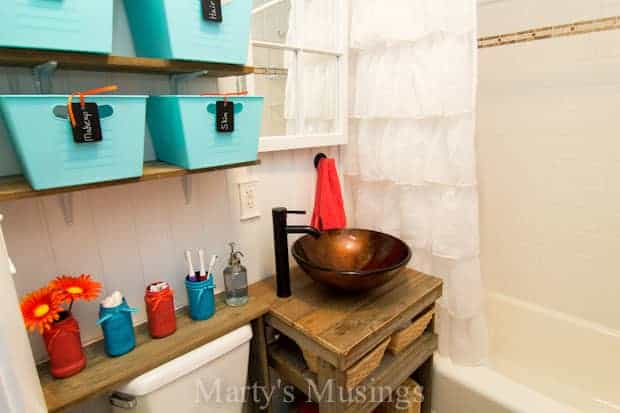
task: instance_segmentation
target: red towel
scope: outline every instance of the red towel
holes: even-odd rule
[[[320,230],[340,229],[346,227],[346,218],[340,184],[334,159],[327,158],[321,160],[318,165],[317,172],[318,172],[316,189],[314,210],[311,222],[312,226]]]

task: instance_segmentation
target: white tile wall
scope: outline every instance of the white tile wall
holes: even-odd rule
[[[615,250],[620,235],[620,187],[616,181],[620,168],[618,131],[615,125],[620,98],[620,79],[616,76],[620,69],[620,30],[481,50],[478,122],[478,143],[483,243],[489,253],[483,261],[483,269],[490,288],[563,311],[620,330],[620,319],[609,305],[620,288],[620,279],[614,276]],[[605,281],[594,282],[594,274]]]
[[[618,246],[620,242],[620,144],[617,121],[620,102],[620,31],[610,31],[479,50],[479,99],[477,141],[480,194],[482,272],[490,295],[489,321],[493,364],[503,372],[543,392],[580,406],[584,411],[613,412],[612,404],[620,404],[612,378],[620,366],[620,314],[617,297],[620,286],[617,268]],[[483,2],[479,10],[481,35],[489,35],[620,14],[620,2],[616,0],[564,1],[498,0]]]
[[[479,14],[479,36],[488,36],[553,25],[565,24],[582,20],[587,20],[620,15],[620,0],[478,0]]]

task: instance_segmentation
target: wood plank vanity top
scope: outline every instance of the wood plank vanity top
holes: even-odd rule
[[[108,391],[140,375],[263,316],[274,327],[283,330],[292,338],[307,343],[307,347],[335,366],[343,369],[351,365],[381,341],[394,332],[403,322],[413,318],[436,300],[441,294],[442,283],[440,279],[411,270],[404,270],[388,283],[370,292],[354,295],[345,295],[328,289],[314,282],[298,268],[292,270],[292,297],[284,299],[276,298],[274,276],[250,286],[250,299],[247,305],[240,307],[227,307],[222,294],[216,296],[216,313],[211,319],[203,321],[192,321],[185,310],[179,310],[177,317],[177,331],[171,336],[160,339],[151,339],[145,324],[136,327],[136,348],[128,354],[113,358],[107,356],[103,349],[103,341],[86,346],[87,368],[76,375],[66,379],[53,379],[46,364],[39,365],[39,376],[49,411],[53,412]]]
[[[441,279],[406,268],[387,284],[365,293],[348,295],[327,288],[314,282],[298,268],[292,272],[292,297],[285,299],[277,299],[272,303],[267,319],[268,323],[337,368],[342,370],[349,367],[393,333],[404,323],[412,319],[434,303],[442,294],[442,283]],[[265,288],[275,288],[271,279],[262,282]]]

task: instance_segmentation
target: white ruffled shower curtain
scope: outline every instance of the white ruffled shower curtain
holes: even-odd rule
[[[345,152],[345,173],[353,194],[356,226],[376,229],[399,236],[413,248],[412,268],[444,279],[444,294],[437,307],[437,324],[440,352],[457,363],[473,365],[484,362],[487,354],[487,336],[479,258],[478,197],[476,178],[474,132],[477,66],[476,23],[476,0],[454,2],[447,0],[391,0],[388,5],[380,0],[353,0],[351,35],[351,115],[349,144]]]
[[[350,78],[350,131],[343,164],[350,205],[349,223],[358,227],[374,229],[399,236],[411,246],[413,251],[412,268],[444,278],[444,294],[437,307],[437,324],[440,352],[460,364],[476,365],[485,361],[487,353],[487,337],[479,259],[478,194],[476,179],[474,132],[477,66],[476,21],[476,0],[455,1],[444,0],[351,0]],[[326,93],[327,87],[337,77],[336,62],[320,56],[306,56],[304,68],[303,99],[307,116],[305,133],[325,133],[337,116],[333,91]],[[293,19],[296,4],[304,4],[304,36],[307,47],[330,47],[335,38],[335,25],[325,24],[333,16],[326,17],[326,0],[302,0],[292,2],[288,40],[296,39]],[[296,126],[295,99],[299,98],[290,75],[286,92],[285,116],[290,127]],[[289,71],[297,69],[291,54],[287,60]]]

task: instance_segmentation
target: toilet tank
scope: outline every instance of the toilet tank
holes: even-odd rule
[[[140,376],[120,387],[110,398],[114,413],[180,413],[203,412],[242,413],[248,369],[250,342],[252,331],[248,324],[238,329]]]

